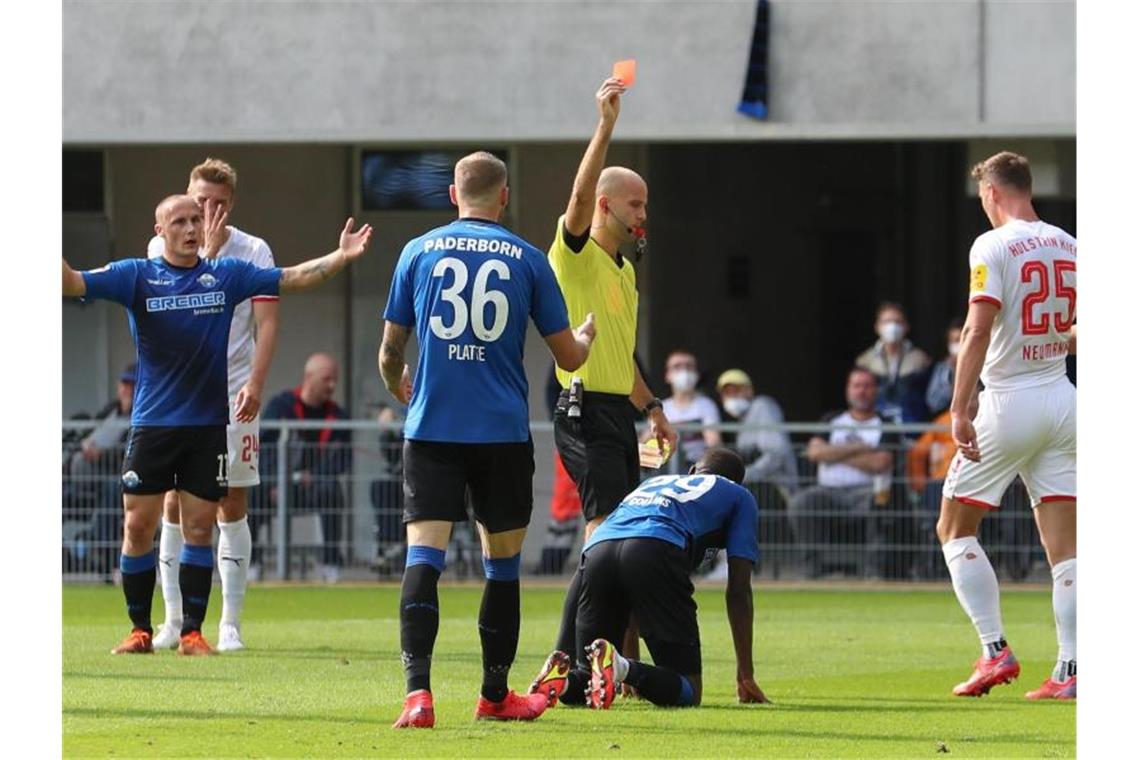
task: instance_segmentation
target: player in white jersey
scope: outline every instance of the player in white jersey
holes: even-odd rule
[[[228,458],[228,493],[218,506],[217,524],[219,529],[218,562],[223,601],[217,651],[235,651],[244,648],[239,629],[252,552],[252,537],[247,516],[247,489],[259,484],[259,414],[264,384],[275,348],[278,325],[278,297],[257,296],[236,306],[232,319],[227,352],[230,422],[227,428]],[[201,203],[218,234],[207,237],[205,256],[246,260],[262,269],[275,266],[271,250],[265,241],[224,223],[233,207],[238,175],[225,161],[210,158],[192,169],[187,193]],[[167,618],[154,639],[155,648],[176,648],[182,623],[182,601],[179,586],[179,560],[183,542],[177,492],[167,493],[160,540],[159,567]],[[148,247],[149,258],[163,256],[163,239],[155,236]]]
[[[996,575],[976,536],[985,513],[997,508],[1006,489],[1018,474],[1027,488],[1053,578],[1053,602],[1059,649],[1057,667],[1041,687],[1026,694],[1028,699],[1075,699],[1076,689],[1076,393],[1065,372],[1065,357],[1075,349],[1076,289],[1076,241],[1070,234],[1037,218],[1032,202],[1029,161],[1016,154],[1002,151],[973,168],[983,208],[994,229],[978,237],[971,250],[969,311],[963,331],[951,407],[952,435],[959,450],[946,477],[937,531],[957,597],[979,633],[983,651],[970,678],[953,689],[955,696],[980,696],[1020,675],[1020,667],[1005,639]],[[970,413],[979,378],[986,388],[977,398],[976,419]]]

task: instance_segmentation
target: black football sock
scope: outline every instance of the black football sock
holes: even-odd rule
[[[586,691],[590,684],[590,670],[576,665],[568,674],[566,690],[559,699],[560,703],[570,706],[584,706],[586,702]]]
[[[664,706],[684,706],[693,704],[694,693],[688,680],[671,670],[631,660],[624,682],[637,689],[640,695],[655,705]]]
[[[183,605],[183,620],[181,636],[196,631],[200,632],[208,606],[212,583],[214,562],[212,546],[196,546],[184,543],[180,557],[179,582]]]
[[[575,652],[576,640],[576,622],[581,586],[581,569],[577,568],[574,572],[565,596],[560,630],[555,648],[568,654],[575,662],[583,657],[583,652]]]
[[[122,580],[122,587],[133,628],[141,629],[152,635],[151,616],[153,595],[156,581],[156,562],[155,555],[153,551],[137,557],[120,556],[120,568]]]
[[[487,700],[498,703],[504,700],[508,692],[508,675],[517,651],[520,623],[520,554],[509,558],[493,559],[483,558],[486,579],[478,623],[482,649],[483,679],[481,694]]]
[[[445,551],[425,546],[409,546],[407,554],[407,561],[402,583],[400,606],[400,627],[401,657],[405,672],[407,693],[419,690],[431,690],[430,678],[431,658],[439,626],[438,580],[445,565]]]

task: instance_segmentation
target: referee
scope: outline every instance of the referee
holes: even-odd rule
[[[559,219],[548,257],[567,304],[571,324],[578,324],[592,311],[597,322],[597,336],[588,359],[576,372],[556,371],[562,391],[555,409],[554,430],[556,447],[579,492],[586,521],[585,538],[616,508],[622,498],[636,487],[640,476],[636,421],[647,415],[652,436],[672,451],[678,437],[639,372],[634,357],[638,302],[634,266],[618,249],[639,237],[647,216],[647,184],[635,171],[620,167],[603,167],[625,87],[619,79],[606,79],[595,95],[600,120],[577,172],[566,214]],[[581,583],[580,571],[576,571],[567,590],[557,648],[567,653],[574,651],[576,614]],[[570,390],[573,378],[581,379],[582,397],[571,399]]]

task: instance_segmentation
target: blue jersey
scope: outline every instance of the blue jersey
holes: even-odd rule
[[[136,427],[227,425],[228,421],[227,344],[234,307],[254,295],[277,295],[281,272],[279,268],[263,269],[235,258],[201,259],[191,268],[176,267],[161,259],[132,259],[118,260],[102,268],[81,273],[86,284],[86,299],[108,299],[126,306],[138,356],[137,380],[131,422]]]
[[[759,511],[755,500],[749,491],[732,481],[717,475],[700,474],[680,476],[660,476],[647,479],[636,490],[625,497],[614,512],[610,514],[592,534],[583,551],[600,542],[628,538],[657,538],[689,551],[695,566],[707,550],[725,548],[729,557],[745,558],[756,564],[759,557],[758,532]]]
[[[532,319],[543,338],[569,328],[566,304],[545,254],[496,222],[462,218],[407,243],[396,266],[384,319],[415,330],[419,345],[413,392],[405,424],[406,439],[463,443],[523,442],[529,439],[528,386],[522,360],[528,320]]]

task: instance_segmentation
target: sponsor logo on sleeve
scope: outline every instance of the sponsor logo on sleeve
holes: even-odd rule
[[[988,267],[984,264],[979,264],[971,269],[970,286],[970,293],[979,292],[985,290],[988,277]]]

